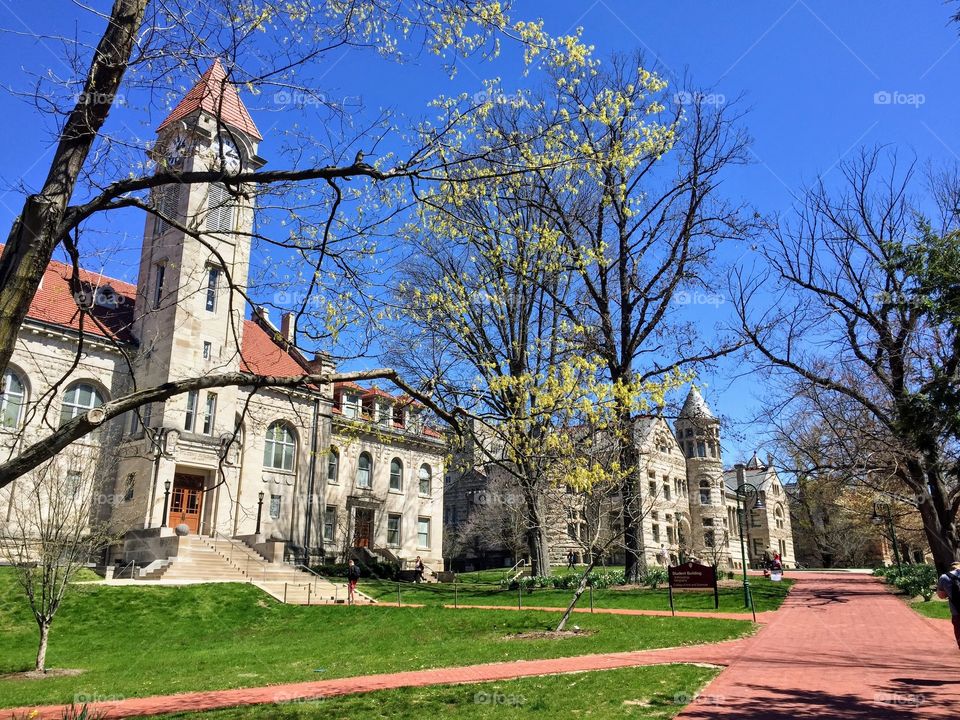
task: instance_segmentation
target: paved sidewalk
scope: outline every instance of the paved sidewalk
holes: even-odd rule
[[[932,622],[920,616],[887,590],[879,578],[830,573],[796,574],[797,583],[772,622],[763,629],[741,655],[679,717],[688,720],[745,717],[755,720],[802,720],[808,718],[828,718],[840,720],[879,720],[887,718],[957,718],[960,711],[960,655],[947,622]]]
[[[541,660],[519,661],[335,679],[264,687],[186,693],[91,704],[90,709],[102,714],[97,717],[114,719],[189,711],[194,712],[244,705],[284,702],[305,699],[316,699],[378,690],[446,684],[475,683],[544,675],[673,663],[698,663],[722,666],[733,662],[755,638],[751,637],[719,643],[669,648],[657,650],[603,654]],[[29,717],[33,720],[53,720],[61,717],[63,706],[0,710],[0,719]]]

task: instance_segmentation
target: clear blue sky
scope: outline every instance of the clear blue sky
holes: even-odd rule
[[[960,67],[960,26],[948,23],[953,7],[938,0],[767,0],[741,1],[555,0],[547,2],[528,0],[515,3],[514,16],[545,17],[547,30],[557,34],[582,25],[586,39],[597,46],[600,55],[639,48],[669,76],[688,74],[699,84],[729,99],[742,95],[755,163],[730,176],[726,191],[732,197],[748,201],[764,213],[788,210],[800,186],[825,172],[828,181],[838,162],[860,145],[890,144],[922,161],[953,162],[960,160],[959,107],[956,90]],[[325,77],[328,96],[360,96],[369,112],[388,106],[411,116],[424,115],[426,102],[440,93],[481,90],[480,79],[501,74],[505,88],[522,81],[510,78],[516,66],[508,57],[492,66],[469,60],[452,82],[428,59],[395,67],[359,50],[340,56]],[[60,45],[30,37],[30,31],[56,32],[88,39],[101,30],[99,22],[67,0],[26,3],[19,0],[0,0],[0,27],[17,32],[0,35],[0,75],[5,86],[28,91],[31,73],[65,73]],[[5,189],[21,178],[35,188],[45,172],[50,126],[31,105],[3,93],[0,126],[6,145],[0,197],[0,225],[7,229],[22,199]],[[709,403],[736,422],[748,419],[762,399],[762,387],[736,375],[738,368],[728,364],[718,376],[703,378]],[[265,139],[260,154],[271,158],[271,134],[311,120],[275,110],[263,96],[247,100]],[[163,113],[156,108],[152,116],[119,112],[116,117],[147,139]],[[127,235],[136,250],[142,229],[142,217],[123,215],[103,230]],[[755,432],[741,427],[744,439],[727,433],[727,463],[749,452],[757,442]],[[698,310],[711,325],[724,310],[723,305],[704,305]],[[131,278],[132,260],[127,269],[115,274]]]

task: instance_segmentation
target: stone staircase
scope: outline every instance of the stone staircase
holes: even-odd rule
[[[286,564],[269,562],[252,548],[237,540],[190,535],[180,539],[177,555],[147,567],[137,577],[142,580],[191,583],[198,582],[250,582],[279,601],[289,604],[326,604],[346,602],[347,592],[346,583],[334,583],[324,578]],[[356,599],[358,603],[370,604],[376,601],[358,592]]]

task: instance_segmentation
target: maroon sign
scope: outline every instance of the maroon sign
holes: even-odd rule
[[[716,572],[714,567],[688,562],[681,565],[668,568],[670,588],[683,589],[716,589],[717,585]]]

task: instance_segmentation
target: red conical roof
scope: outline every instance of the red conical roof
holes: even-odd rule
[[[203,74],[197,83],[180,102],[172,112],[158,127],[158,132],[168,125],[182,119],[200,108],[218,117],[222,122],[235,128],[258,140],[262,139],[234,84],[229,81],[221,63],[218,58],[213,65]]]

